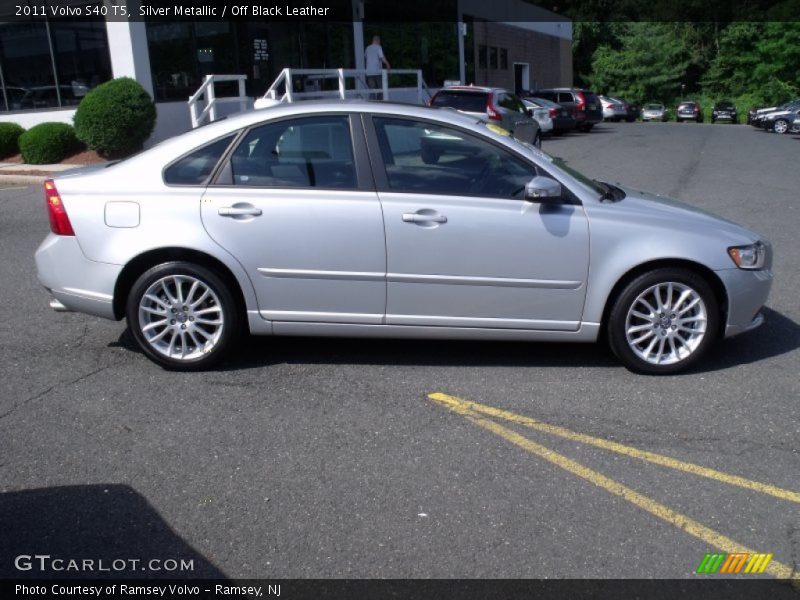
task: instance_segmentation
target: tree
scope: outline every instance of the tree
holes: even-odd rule
[[[688,67],[691,63],[691,53],[686,41],[685,30],[681,24],[672,23],[633,22],[620,25],[624,28],[621,46],[618,50],[604,44],[596,50],[593,57],[591,83],[596,92],[618,94],[629,100],[641,102],[656,100],[668,102],[680,94],[681,86]]]

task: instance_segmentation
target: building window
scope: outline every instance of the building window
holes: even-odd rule
[[[478,45],[478,62],[479,68],[483,68],[483,69],[487,68],[487,58],[488,50],[487,46],[483,45]]]
[[[505,48],[501,48],[499,56],[500,65],[500,69],[507,70],[508,68],[508,50]]]
[[[105,22],[96,22],[58,19],[42,22],[8,23],[0,24],[0,111],[21,111],[76,106],[91,88],[111,78],[111,68]]]
[[[489,64],[490,68],[494,69],[498,69],[498,48],[494,47],[489,48]]]

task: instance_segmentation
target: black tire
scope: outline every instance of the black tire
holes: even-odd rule
[[[217,273],[206,267],[189,262],[175,261],[154,266],[139,277],[133,285],[126,303],[126,315],[129,328],[138,345],[148,358],[169,370],[184,371],[195,371],[207,369],[220,361],[230,352],[243,329],[243,316],[229,287]],[[172,341],[179,336],[184,341],[182,350],[196,357],[175,358],[164,353],[163,344],[168,336]],[[146,301],[143,297],[150,287],[163,280],[175,298],[179,298],[189,311],[173,303],[162,286],[163,293],[156,292],[158,300]],[[157,337],[163,334],[162,340],[148,341],[142,329],[148,319],[157,320],[161,315],[161,309],[166,323],[150,329]],[[195,309],[191,301],[200,299],[203,286],[211,292]],[[222,317],[219,326],[204,324],[219,320],[215,315]],[[191,285],[198,280],[197,292],[191,293]],[[203,348],[189,340],[206,341]],[[150,304],[150,308],[142,308],[143,301]],[[165,351],[172,355],[172,345]],[[152,289],[148,298],[154,297]],[[202,311],[194,316],[194,310]]]
[[[705,355],[718,336],[720,321],[719,303],[711,287],[705,279],[692,270],[677,268],[660,268],[646,273],[635,278],[627,284],[613,301],[607,323],[607,333],[609,345],[614,353],[627,369],[638,373],[656,375],[674,374],[689,368]],[[682,334],[678,330],[677,320],[673,321],[669,312],[653,315],[654,330],[650,332],[648,319],[628,315],[635,305],[641,307],[640,296],[647,300],[651,289],[659,285],[668,285],[669,282],[690,290],[701,300],[692,310],[705,315],[705,330]],[[647,328],[632,335],[642,334],[642,345],[649,345],[651,338],[645,337],[649,334],[655,341],[656,346],[669,351],[666,342],[672,337],[671,345],[690,353],[680,358],[680,351],[670,352],[663,363],[648,361],[635,352],[626,336],[629,318],[645,324]],[[689,351],[690,344],[675,342],[678,335],[695,346]],[[672,309],[677,316],[687,301]],[[695,312],[689,312],[689,319],[702,317],[694,317]]]

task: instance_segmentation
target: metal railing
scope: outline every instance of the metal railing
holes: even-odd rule
[[[422,105],[431,95],[423,78],[421,70],[405,69],[382,70],[379,75],[381,84],[380,88],[369,88],[366,70],[352,69],[302,69],[284,68],[261,99],[256,100],[255,108],[260,108],[277,102],[293,102],[297,100],[310,99],[337,98],[343,99],[352,98],[380,98],[384,100],[414,98]],[[390,86],[390,79],[407,78],[415,75],[416,86]],[[324,89],[331,86],[336,89]],[[334,85],[330,85],[334,79]]]
[[[242,111],[247,110],[250,99],[246,96],[245,87],[246,75],[207,75],[199,89],[189,98],[188,103],[190,113],[192,128],[196,128],[208,119],[209,123],[215,121],[217,117],[217,106],[224,103],[233,103],[238,102]],[[217,98],[215,90],[215,83],[238,81],[238,96]],[[202,101],[206,104],[200,112],[199,106]]]

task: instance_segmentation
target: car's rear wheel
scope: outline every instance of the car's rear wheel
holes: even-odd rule
[[[629,282],[615,300],[610,312],[607,326],[609,343],[616,356],[631,370],[647,374],[673,374],[688,368],[705,354],[713,342],[719,327],[719,304],[709,284],[698,274],[687,269],[662,268],[641,275]]]
[[[219,361],[229,352],[241,330],[241,317],[236,301],[222,278],[208,268],[188,262],[169,262],[152,267],[137,279],[128,298],[126,314],[129,327],[138,345],[151,360],[169,369],[187,371],[206,369]]]
[[[783,119],[777,119],[774,124],[773,128],[776,133],[783,134],[787,133],[789,129],[789,124],[787,120]]]

